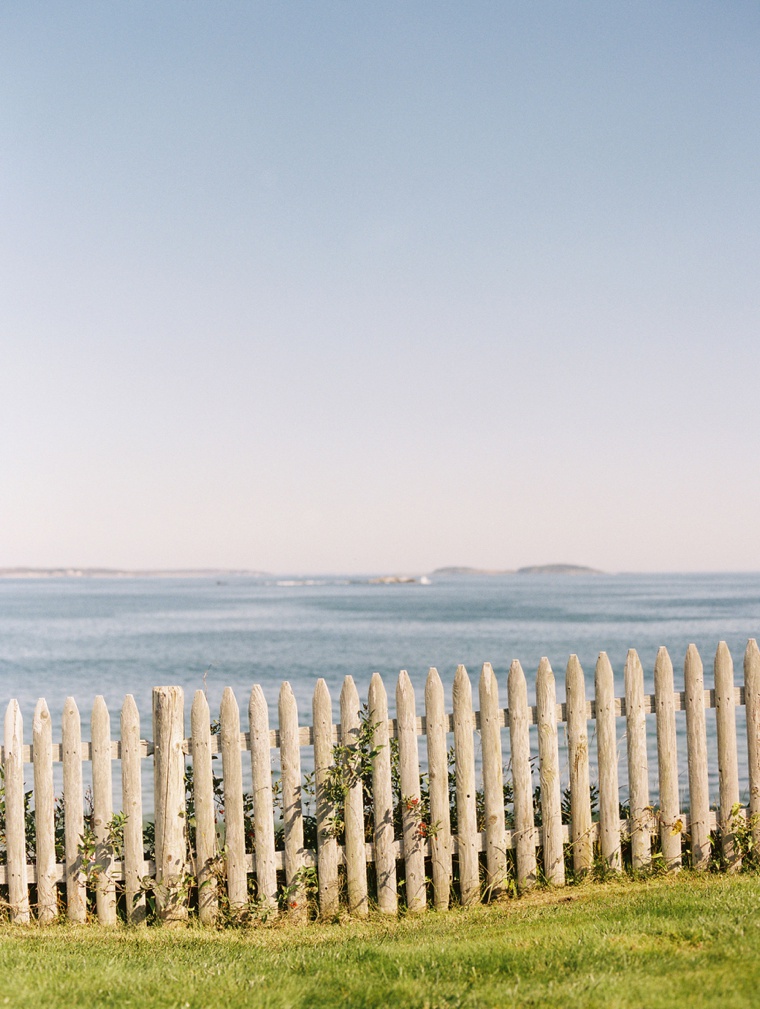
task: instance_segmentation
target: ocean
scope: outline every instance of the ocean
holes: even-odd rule
[[[302,725],[311,723],[311,697],[318,676],[328,681],[338,721],[337,699],[344,676],[352,675],[364,700],[372,672],[382,673],[392,706],[397,671],[409,670],[421,712],[425,676],[431,664],[439,669],[449,700],[455,667],[462,662],[470,673],[475,691],[482,662],[491,662],[498,677],[502,706],[506,706],[506,675],[512,659],[521,660],[531,692],[539,659],[547,655],[556,674],[558,699],[564,699],[564,669],[571,652],[579,655],[592,697],[594,666],[599,651],[607,651],[615,671],[618,695],[623,693],[623,666],[628,648],[637,648],[645,670],[647,692],[653,692],[653,665],[659,645],[668,647],[676,674],[676,689],[682,689],[683,658],[689,642],[695,642],[703,658],[706,686],[712,686],[712,663],[718,640],[726,640],[734,658],[737,685],[742,684],[742,658],[747,639],[760,635],[760,574],[574,575],[431,576],[430,584],[370,584],[369,579],[225,576],[205,577],[80,577],[0,579],[0,701],[19,700],[29,741],[34,704],[44,696],[52,713],[55,739],[60,739],[60,716],[65,698],[73,695],[79,707],[86,739],[93,697],[101,693],[109,706],[115,731],[124,694],[134,694],[143,722],[143,736],[150,736],[151,687],[179,683],[186,691],[187,728],[193,691],[206,688],[212,712],[218,708],[224,686],[233,686],[244,714],[251,685],[261,683],[275,725],[279,685],[287,679],[295,691]],[[746,747],[743,708],[737,714],[742,788],[746,787]],[[714,712],[707,711],[712,787],[716,789]],[[656,754],[653,721],[648,724],[652,754]],[[655,785],[657,767],[649,760]]]

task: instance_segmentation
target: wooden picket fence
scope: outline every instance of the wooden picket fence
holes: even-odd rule
[[[622,842],[629,846],[632,868],[646,868],[655,850],[669,870],[679,869],[685,842],[693,868],[705,869],[711,854],[711,832],[717,829],[725,866],[739,865],[738,824],[760,845],[760,652],[753,638],[744,653],[744,687],[735,688],[732,660],[725,642],[715,652],[714,689],[705,689],[701,658],[692,644],[685,655],[683,691],[676,691],[669,652],[661,647],[654,666],[654,695],[644,695],[644,670],[634,649],[625,662],[623,698],[615,698],[613,669],[602,652],[595,668],[595,701],[586,700],[584,674],[576,655],[566,665],[566,703],[557,704],[554,676],[547,658],[540,662],[536,679],[536,706],[529,706],[526,678],[518,660],[509,667],[506,708],[502,707],[496,678],[489,663],[483,666],[479,684],[480,711],[474,711],[471,681],[461,665],[453,681],[453,714],[446,714],[442,682],[435,668],[428,673],[421,717],[408,673],[401,671],[396,688],[396,719],[389,720],[386,690],[378,673],[371,678],[366,723],[371,733],[372,825],[366,825],[362,780],[349,782],[339,811],[327,783],[338,745],[352,747],[361,728],[361,703],[352,678],[347,676],[340,695],[340,724],[334,724],[331,699],[324,679],[315,685],[312,726],[301,726],[291,686],[283,682],[279,695],[277,729],[272,729],[262,687],[253,686],[248,709],[249,732],[241,732],[239,707],[230,687],[223,692],[218,733],[213,731],[206,695],[198,690],[191,706],[191,737],[185,738],[183,689],[159,686],[153,690],[153,741],[141,738],[139,713],[131,694],[123,701],[119,741],[112,740],[109,712],[101,696],[92,709],[91,742],[82,742],[79,712],[73,698],[65,701],[60,744],[53,744],[51,719],[44,699],[36,705],[30,746],[25,746],[19,703],[11,701],[6,712],[3,763],[6,864],[0,866],[10,920],[51,922],[63,911],[72,922],[87,918],[88,885],[94,891],[97,921],[115,924],[120,897],[128,922],[146,920],[146,892],[154,899],[159,920],[180,921],[187,917],[190,891],[202,923],[218,921],[219,910],[277,913],[285,887],[287,914],[296,921],[307,921],[307,875],[317,873],[319,913],[330,918],[345,903],[351,914],[366,915],[372,901],[381,912],[397,913],[401,876],[407,910],[446,909],[454,895],[465,905],[505,891],[514,882],[521,893],[540,877],[556,887],[565,884],[566,864],[578,875],[591,870],[596,858],[611,871],[622,870]],[[313,747],[317,833],[317,850],[305,849],[301,747]],[[152,758],[155,817],[155,863],[144,858],[141,762]],[[715,812],[710,809],[705,708],[716,710],[719,791]],[[746,710],[749,802],[740,812],[735,708]],[[109,832],[113,816],[112,761],[121,761],[123,844],[117,861]],[[630,818],[620,820],[618,776],[618,719],[625,719]],[[679,803],[676,712],[685,711],[688,777],[688,813]],[[53,762],[63,763],[64,862],[56,863]],[[255,850],[246,852],[242,752],[250,752]],[[566,722],[571,823],[563,826],[558,727]],[[276,850],[271,750],[279,750],[284,850]],[[28,865],[24,770],[33,764],[35,858]],[[659,797],[650,801],[646,715],[655,715]],[[82,761],[92,761],[93,849],[86,851]],[[588,722],[596,722],[599,820],[592,819]],[[403,837],[395,837],[391,744],[397,739]],[[428,829],[421,829],[420,735],[427,741]],[[212,760],[222,755],[224,846],[221,852]],[[185,774],[188,757],[192,764],[195,851],[188,847]],[[478,831],[475,732],[480,732],[484,830]],[[504,768],[507,751],[513,791],[514,827],[505,827]],[[455,753],[456,836],[450,828],[449,735]],[[541,825],[535,823],[532,766],[538,757]],[[336,811],[343,820],[344,843],[339,845],[334,826]],[[530,725],[537,726],[537,754],[531,752]],[[250,899],[250,876],[255,875],[255,905]]]

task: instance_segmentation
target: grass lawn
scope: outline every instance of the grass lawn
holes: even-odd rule
[[[751,873],[735,877],[683,873],[680,877],[583,885],[484,907],[389,921],[380,918],[298,928],[284,924],[212,931],[191,927],[177,930],[55,926],[49,928],[0,926],[0,1005],[32,1007],[219,1007],[438,1007],[668,1007],[727,1009],[760,1005],[760,876]]]

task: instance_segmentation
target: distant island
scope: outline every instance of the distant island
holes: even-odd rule
[[[514,574],[522,575],[547,574],[571,575],[602,574],[600,570],[585,566],[568,564],[548,564],[523,567],[518,569],[506,570],[482,569],[471,567],[456,566],[439,568],[432,572],[431,577],[436,576],[441,577],[459,575],[490,576]]]

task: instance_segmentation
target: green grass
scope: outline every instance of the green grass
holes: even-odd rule
[[[388,921],[379,918],[297,928],[286,924],[208,931],[194,926],[177,930],[55,926],[49,928],[0,926],[0,1006],[87,1007],[272,1007],[507,1007],[511,1006],[572,1007],[727,1009],[760,1005],[760,875],[698,876],[685,873],[680,877],[585,885],[509,901],[499,905]]]

